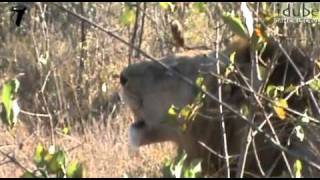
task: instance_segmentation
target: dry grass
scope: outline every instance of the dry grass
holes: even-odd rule
[[[127,110],[121,110],[120,114],[105,126],[100,123],[95,123],[90,127],[86,128],[84,133],[73,132],[69,135],[65,135],[57,129],[55,135],[56,144],[66,150],[69,160],[76,160],[84,164],[86,171],[86,177],[123,177],[127,175],[130,177],[161,177],[161,170],[164,159],[169,157],[175,154],[175,146],[170,143],[166,143],[147,146],[140,149],[138,153],[131,151],[128,145],[128,131],[129,118]],[[1,128],[0,139],[0,150],[14,157],[20,164],[29,169],[34,169],[33,159],[35,150],[38,143],[42,143],[48,146],[51,138],[44,129],[38,134],[34,132],[30,132],[24,124],[20,123],[14,128],[14,132],[10,133],[3,127]],[[23,173],[23,169],[18,166],[6,158],[2,156],[0,160],[0,177],[20,177]]]

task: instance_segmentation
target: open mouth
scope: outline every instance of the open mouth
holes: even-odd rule
[[[135,122],[131,125],[133,128],[140,129],[145,127],[146,125],[145,121],[142,119],[139,120]]]

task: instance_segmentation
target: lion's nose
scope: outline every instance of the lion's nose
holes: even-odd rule
[[[123,71],[120,75],[120,84],[123,86],[125,86],[128,81],[128,79],[124,72]]]

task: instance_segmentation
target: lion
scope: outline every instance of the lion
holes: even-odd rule
[[[222,116],[219,110],[219,103],[206,96],[201,107],[192,123],[188,125],[187,130],[182,130],[181,125],[186,119],[177,118],[178,125],[173,125],[165,122],[168,118],[168,111],[172,106],[182,108],[193,103],[201,91],[196,86],[192,86],[158,63],[151,61],[145,61],[128,66],[120,73],[120,83],[122,87],[121,96],[130,108],[134,116],[134,121],[130,126],[130,143],[136,147],[168,141],[176,143],[179,148],[187,151],[188,159],[202,158],[203,171],[214,176],[226,176],[224,153],[225,146],[222,134],[221,120],[223,116],[225,127],[225,133],[230,164],[231,176],[239,176],[239,163],[248,139],[249,125],[237,115],[224,107]],[[219,77],[217,62],[219,62],[220,75],[224,75],[229,68],[228,79],[245,86],[249,84],[256,92],[265,85],[298,85],[301,77],[296,71],[297,66],[304,79],[310,77],[312,67],[308,56],[293,48],[286,48],[296,67],[290,64],[286,55],[280,49],[275,41],[268,41],[267,45],[258,58],[258,64],[269,72],[264,79],[258,79],[257,71],[252,71],[251,54],[252,42],[241,39],[228,48],[221,52],[201,53],[189,55],[168,56],[160,59],[160,61],[174,71],[186,77],[193,82],[197,82],[200,73],[204,79],[204,83],[206,90],[217,97],[219,96],[219,89],[221,89],[222,101],[240,113],[246,105],[251,107],[250,119],[255,119],[255,125],[261,125],[266,118],[254,99],[254,94],[234,83],[227,83],[223,80],[219,81]],[[286,154],[285,158],[279,149],[278,149],[260,133],[256,133],[247,153],[243,175],[249,177],[279,176],[284,172],[292,171],[293,166],[288,167],[285,160],[289,158],[290,165],[294,164],[295,157]],[[289,137],[293,130],[292,124],[282,121],[275,115],[270,119],[277,132],[277,138],[282,145],[287,145]],[[287,102],[300,112],[307,106],[305,97],[292,97]],[[291,137],[290,147],[296,147],[296,152],[303,152],[305,156],[318,160],[317,156],[304,150],[304,145],[295,144]],[[273,109],[267,106],[267,101],[261,100],[266,111],[270,112]],[[272,129],[266,125],[261,128],[267,133],[272,134]],[[230,65],[237,68],[230,72]],[[251,81],[251,72],[257,74],[253,74],[255,78]],[[231,56],[234,58],[231,63]]]

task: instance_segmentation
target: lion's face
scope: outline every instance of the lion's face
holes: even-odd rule
[[[132,144],[138,146],[165,141],[179,141],[180,134],[178,128],[164,123],[171,105],[178,107],[182,107],[192,102],[197,93],[196,89],[175,76],[169,71],[160,65],[153,62],[144,62],[132,65],[123,70],[121,74],[120,80],[122,87],[122,95],[124,100],[129,106],[135,117],[135,121],[130,127],[130,136]],[[198,75],[199,69],[204,61],[197,58],[188,58],[184,57],[176,58],[171,57],[160,61],[194,81]]]

